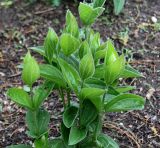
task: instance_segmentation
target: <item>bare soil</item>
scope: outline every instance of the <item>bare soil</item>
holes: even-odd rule
[[[112,3],[106,3],[106,9],[103,15],[96,22],[93,27],[95,30],[100,31],[103,40],[105,40],[109,37],[113,39],[119,52],[123,52],[126,53],[126,57],[130,60],[130,64],[140,71],[146,77],[139,79],[128,79],[122,82],[125,84],[130,84],[138,88],[133,93],[141,95],[146,98],[146,102],[145,109],[141,111],[136,111],[124,113],[111,113],[106,115],[104,124],[103,131],[115,139],[119,144],[121,148],[160,148],[160,0],[131,0],[126,2],[124,10],[119,16],[115,16],[112,11],[113,7]],[[58,7],[54,7],[41,3],[36,3],[32,5],[26,5],[25,1],[16,0],[13,5],[8,8],[0,7],[0,103],[2,107],[0,105],[0,148],[3,148],[11,144],[28,143],[32,143],[32,139],[29,139],[26,134],[26,128],[24,119],[25,115],[25,111],[17,106],[7,98],[6,93],[7,89],[13,86],[23,86],[21,79],[21,70],[17,67],[22,61],[21,59],[26,52],[28,47],[42,45],[44,37],[47,33],[48,27],[53,27],[58,34],[60,33],[65,21],[65,14],[67,9],[70,9],[78,18],[77,9],[78,4],[67,2]],[[48,109],[51,114],[50,131],[50,137],[59,136],[59,125],[61,117],[61,103],[56,92],[53,92],[44,105]],[[153,16],[157,18],[159,23],[159,28],[155,26],[151,19]],[[40,63],[43,59],[39,55],[34,54]]]

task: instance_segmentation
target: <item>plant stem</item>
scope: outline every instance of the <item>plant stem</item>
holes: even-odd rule
[[[59,93],[62,100],[64,109],[66,108],[65,99],[64,98],[64,94],[62,88],[59,88]]]
[[[70,96],[70,89],[69,91],[68,89],[67,94],[68,106],[70,106],[71,97]]]
[[[33,95],[33,89],[31,85],[30,87],[30,95],[32,103],[33,110],[29,110],[31,111],[36,125],[35,124],[36,133],[39,134],[39,129],[37,123],[37,110],[34,109],[34,102],[33,97],[34,93]]]
[[[89,27],[87,25],[85,28],[85,38],[88,42],[89,40]]]
[[[81,113],[82,105],[83,102],[80,97],[79,98],[79,105],[80,103],[79,108],[79,126],[80,124]],[[82,90],[84,84],[84,80],[82,80],[81,87]]]

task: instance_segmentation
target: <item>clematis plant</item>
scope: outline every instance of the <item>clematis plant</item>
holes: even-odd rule
[[[11,100],[27,109],[26,118],[26,122],[28,129],[27,134],[34,139],[34,147],[39,148],[119,148],[118,144],[113,139],[107,135],[102,133],[103,117],[107,112],[116,112],[136,110],[140,110],[144,108],[145,100],[140,96],[133,94],[127,92],[135,88],[131,86],[124,86],[118,82],[120,78],[139,77],[143,76],[125,61],[125,56],[118,54],[111,39],[109,39],[105,42],[101,42],[100,35],[98,32],[94,32],[91,28],[91,26],[104,10],[103,3],[98,3],[95,5],[95,0],[93,4],[81,3],[78,8],[81,21],[84,26],[80,29],[75,17],[68,9],[66,16],[66,24],[61,35],[59,37],[52,28],[49,28],[46,38],[45,38],[43,46],[33,47],[30,49],[42,55],[44,59],[44,64],[38,64],[35,59],[31,55],[29,51],[24,59],[23,64],[22,79],[26,85],[30,86],[30,92],[26,92],[25,90],[18,88],[10,88],[7,93]],[[58,90],[63,106],[63,113],[60,131],[62,135],[51,140],[48,136],[49,134],[49,128],[48,126],[50,119],[49,113],[42,106],[43,102],[53,90]],[[44,83],[37,87],[33,87],[34,82],[41,77]],[[25,145],[14,145],[9,148],[30,148],[33,146]],[[77,98],[77,101],[71,97],[71,93],[75,94]],[[65,95],[67,96],[67,100],[65,99]]]

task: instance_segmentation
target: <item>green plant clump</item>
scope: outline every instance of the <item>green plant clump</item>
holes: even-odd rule
[[[30,48],[43,56],[46,64],[38,64],[36,60],[31,55],[29,51],[24,58],[23,63],[22,79],[25,85],[31,88],[29,92],[19,88],[10,88],[7,93],[10,99],[27,110],[26,117],[26,122],[28,129],[27,134],[35,140],[33,146],[36,148],[119,148],[118,144],[113,139],[107,135],[102,133],[103,117],[105,113],[112,112],[117,112],[135,110],[140,110],[144,108],[145,100],[140,96],[128,93],[128,91],[135,88],[131,86],[123,86],[119,84],[119,78],[138,77],[142,76],[139,72],[134,69],[126,62],[123,54],[119,55],[115,49],[113,42],[109,39],[105,42],[102,43],[98,32],[94,32],[91,28],[91,26],[104,10],[102,6],[104,2],[102,3],[96,3],[97,1],[91,4],[85,3],[80,3],[78,10],[79,11],[80,19],[84,26],[80,29],[75,18],[69,9],[66,15],[66,24],[60,38],[52,28],[50,28],[42,46]],[[42,105],[44,101],[50,94],[54,90],[58,90],[64,108],[63,113],[60,131],[61,131],[61,136],[51,140],[49,137],[49,128],[50,116],[48,112],[44,109]],[[20,144],[22,145],[16,145],[10,146],[7,148],[31,148],[32,146]],[[43,83],[37,87],[32,86],[39,78],[43,78]],[[77,97],[78,101],[73,101],[70,93],[74,93]]]

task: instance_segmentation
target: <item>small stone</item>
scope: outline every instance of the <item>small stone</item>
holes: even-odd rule
[[[122,126],[124,125],[121,121],[121,123],[118,124]]]
[[[157,19],[154,15],[153,17],[152,15],[151,20],[153,23],[157,23]]]

